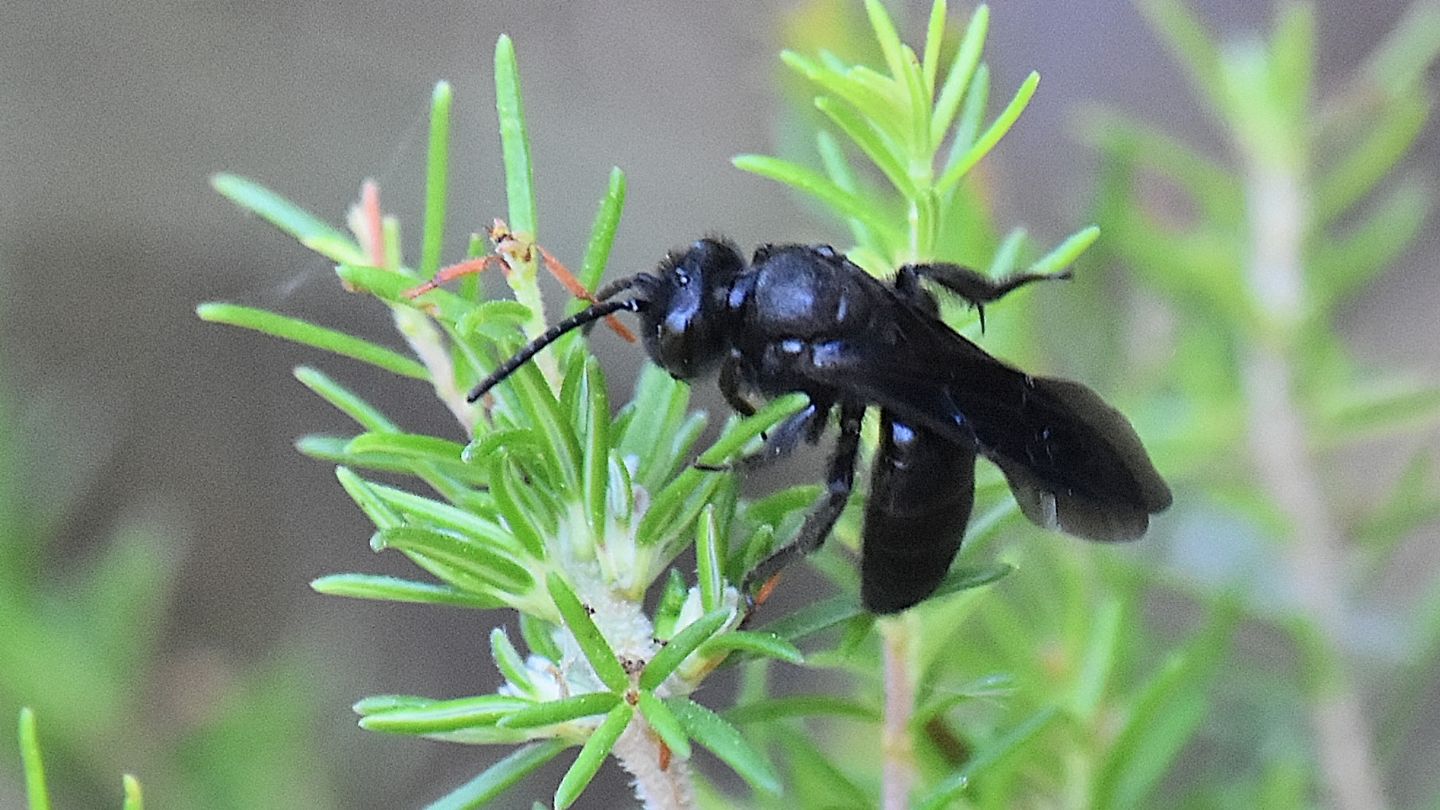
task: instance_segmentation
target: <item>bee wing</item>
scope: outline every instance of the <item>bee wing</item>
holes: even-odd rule
[[[1128,540],[1140,537],[1148,526],[1149,515],[1163,510],[1171,504],[1171,494],[1126,418],[1083,385],[1065,380],[1030,376],[997,360],[960,335],[911,311],[917,322],[897,331],[905,338],[894,341],[839,341],[817,344],[809,371],[817,382],[848,391],[965,448],[973,448],[1000,467],[1025,517],[1038,525],[1095,540]]]

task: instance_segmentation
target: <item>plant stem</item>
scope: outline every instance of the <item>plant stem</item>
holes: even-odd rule
[[[688,762],[672,756],[666,768],[660,768],[661,745],[640,713],[636,712],[630,723],[612,750],[612,754],[632,777],[636,796],[647,810],[689,810],[695,806],[693,779]]]
[[[1343,573],[1345,540],[1327,506],[1305,428],[1303,406],[1295,396],[1294,363],[1303,306],[1303,275],[1301,245],[1307,213],[1305,192],[1298,171],[1250,152],[1246,154],[1247,202],[1252,251],[1248,273],[1252,294],[1265,319],[1262,335],[1247,347],[1243,360],[1242,381],[1248,406],[1250,452],[1263,486],[1295,531],[1287,559],[1299,608],[1317,632],[1312,651],[1325,674],[1312,688],[1310,711],[1320,771],[1332,806],[1346,810],[1377,810],[1386,806],[1371,746],[1371,731],[1343,659],[1341,644],[1345,625],[1347,584]]]
[[[432,320],[413,309],[394,307],[393,318],[397,329],[429,371],[436,395],[455,417],[468,437],[473,430],[476,419],[476,407],[465,400],[466,392],[456,387],[454,366],[448,350],[443,341],[441,333]]]
[[[914,709],[916,686],[914,678],[915,668],[913,664],[915,633],[913,614],[907,612],[897,617],[882,619],[879,623],[883,649],[884,695],[884,713],[882,735],[882,807],[886,810],[906,810],[909,806],[909,797],[916,778],[915,757],[909,726]]]

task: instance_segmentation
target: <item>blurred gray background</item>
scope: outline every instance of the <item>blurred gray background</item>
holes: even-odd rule
[[[393,342],[382,307],[341,291],[326,263],[210,191],[206,177],[222,169],[255,178],[338,225],[365,176],[380,181],[385,208],[409,225],[410,260],[418,241],[428,96],[436,79],[449,79],[456,89],[448,257],[460,257],[467,235],[504,211],[490,59],[497,34],[508,31],[517,43],[537,170],[541,241],[561,258],[576,262],[611,164],[629,173],[629,196],[610,273],[648,269],[664,251],[705,233],[723,232],[741,242],[846,240],[844,232],[807,214],[779,187],[730,168],[732,154],[776,149],[780,33],[798,3],[423,2],[59,3],[9,0],[0,7],[0,384],[22,414],[35,452],[85,472],[63,485],[82,488],[44,577],[85,557],[118,520],[138,510],[158,510],[174,529],[181,574],[162,648],[177,661],[202,659],[221,669],[304,647],[332,664],[314,669],[326,698],[315,733],[336,753],[341,807],[416,806],[468,778],[504,752],[372,735],[357,729],[347,703],[357,696],[391,691],[451,697],[493,688],[486,638],[492,619],[469,612],[353,602],[316,596],[306,583],[325,572],[356,570],[404,573],[402,561],[368,551],[370,526],[339,489],[329,466],[305,460],[290,445],[302,433],[347,430],[344,419],[301,388],[288,373],[298,363],[316,363],[419,431],[457,432],[428,392],[362,366],[194,318],[197,302],[220,299],[270,308]],[[996,2],[987,53],[997,95],[1010,93],[1032,68],[1043,76],[1035,101],[989,162],[1000,224],[1025,226],[1045,244],[1085,224],[1096,156],[1075,137],[1077,115],[1096,103],[1123,110],[1220,152],[1219,138],[1137,12],[1126,0]],[[1440,375],[1435,309],[1437,240],[1430,234],[1345,317],[1360,357]],[[1392,27],[1405,4],[1399,0],[1319,3],[1322,75],[1341,77]],[[1211,26],[1232,36],[1267,25],[1270,5],[1246,0],[1190,0]],[[597,330],[618,387],[643,358]],[[149,696],[157,712],[171,712],[184,684],[166,682],[162,669]],[[891,4],[916,40],[929,3]],[[1438,142],[1431,128],[1414,167],[1434,170]]]

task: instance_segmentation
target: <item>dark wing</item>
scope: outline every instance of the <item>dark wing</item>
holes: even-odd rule
[[[1166,509],[1172,497],[1126,418],[1083,385],[1065,380],[1032,377],[998,361],[936,319],[896,301],[892,339],[840,340],[816,344],[807,373],[817,382],[851,392],[962,447],[975,449],[1000,467],[1024,515],[1038,525],[1095,540],[1128,540],[1140,537],[1148,526],[1149,515]]]

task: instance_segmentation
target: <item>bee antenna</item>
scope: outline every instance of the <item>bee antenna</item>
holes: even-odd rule
[[[530,342],[498,367],[471,390],[466,398],[467,402],[474,402],[513,373],[547,346],[569,332],[619,311],[639,312],[648,303],[643,297],[623,300],[608,300],[600,301],[573,315],[560,321]],[[610,292],[611,294],[634,285],[633,283]]]
[[[641,297],[648,297],[660,280],[648,273],[639,273],[631,276],[619,279],[598,289],[593,297],[596,302],[603,302],[621,292],[638,287],[641,293]]]

